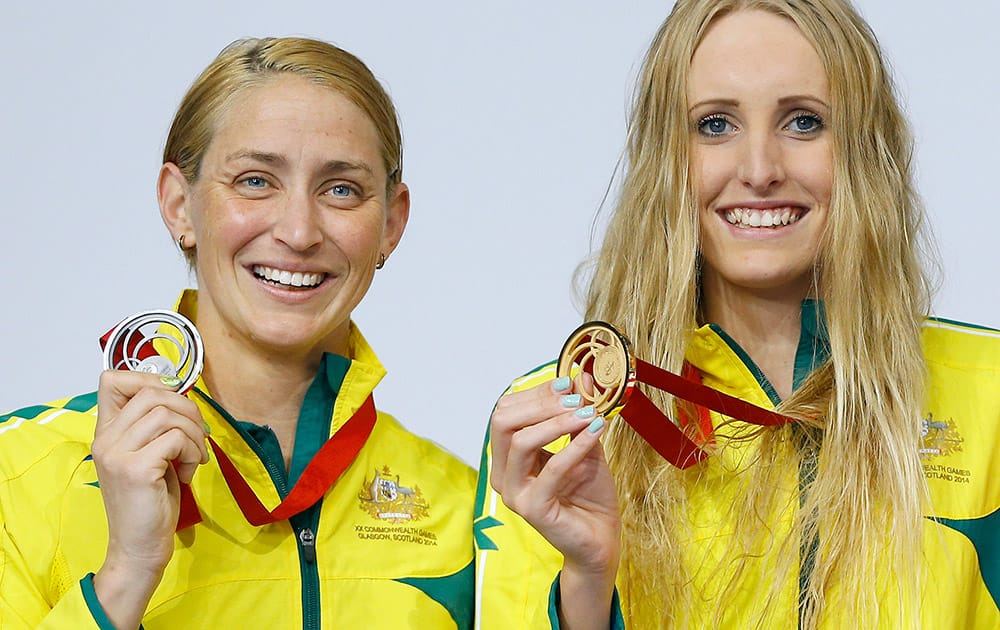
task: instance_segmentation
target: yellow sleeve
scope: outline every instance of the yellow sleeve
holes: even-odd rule
[[[507,508],[499,495],[488,483],[492,462],[487,427],[487,437],[482,452],[477,490],[474,526],[476,557],[476,628],[483,630],[509,630],[516,628],[547,630],[552,627],[549,618],[550,593],[552,585],[562,566],[562,555],[519,516]],[[555,364],[547,364],[516,381],[508,391],[519,391],[555,378]]]

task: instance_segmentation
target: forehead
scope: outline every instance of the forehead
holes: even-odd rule
[[[282,74],[241,90],[230,98],[217,118],[212,139],[206,156],[224,156],[235,150],[247,149],[267,153],[274,153],[291,158],[314,158],[320,160],[343,159],[362,160],[382,170],[379,136],[374,124],[364,111],[342,93],[332,88],[292,74]]]
[[[711,25],[693,55],[689,77],[689,93],[692,103],[699,100],[731,98],[735,93],[774,99],[793,94],[805,94],[828,101],[828,83],[824,66],[818,54],[796,25],[790,19],[762,10],[741,10],[721,17]]]

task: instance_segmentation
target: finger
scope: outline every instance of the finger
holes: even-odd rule
[[[585,430],[580,431],[565,448],[554,454],[535,478],[533,490],[541,496],[554,496],[562,488],[578,467],[592,452],[595,448],[601,449],[600,438],[607,424],[602,416],[592,420]]]
[[[147,411],[137,420],[126,425],[123,421],[121,426],[125,428],[116,437],[114,443],[118,448],[128,451],[137,451],[161,435],[172,430],[180,430],[194,443],[199,446],[198,461],[207,461],[206,435],[203,421],[195,406],[196,419],[177,413],[174,409],[163,406],[157,406]]]
[[[123,433],[133,424],[157,408],[163,408],[187,419],[191,422],[203,428],[204,424],[200,411],[195,403],[189,399],[168,389],[161,387],[143,387],[130,397],[128,401],[118,409],[116,414],[108,418],[100,418],[94,435],[106,434],[114,440]]]
[[[546,420],[566,411],[567,408],[575,408],[580,406],[580,397],[570,392],[571,386],[567,386],[558,390],[554,388],[555,380],[546,382],[524,391],[508,393],[499,399],[493,416],[499,420],[497,430],[510,433],[526,426]]]
[[[564,435],[575,433],[590,423],[592,418],[585,410],[592,410],[591,406],[574,412],[567,412],[549,421],[528,427],[519,431],[512,437],[503,482],[505,488],[522,486],[530,481],[537,474],[539,458],[544,446]]]
[[[119,370],[107,370],[101,373],[98,390],[98,424],[110,422],[117,416],[119,410],[141,391],[145,389],[155,389],[165,391],[174,391],[177,386],[166,383],[169,378],[143,372]]]
[[[137,452],[138,456],[148,464],[147,472],[154,478],[146,478],[147,483],[161,478],[165,478],[176,470],[177,478],[188,484],[201,460],[201,456],[198,444],[194,442],[183,432],[178,429],[173,429],[162,434],[147,444]]]
[[[515,432],[529,426],[544,422],[564,413],[569,409],[575,409],[581,407],[582,399],[578,394],[571,393],[572,384],[567,377],[548,381],[525,391],[508,393],[499,400],[491,418],[490,429],[490,441],[493,454],[491,476],[491,480],[494,484],[504,477],[508,450],[511,437]]]

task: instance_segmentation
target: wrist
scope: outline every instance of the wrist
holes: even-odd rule
[[[119,630],[131,630],[139,626],[148,604],[162,577],[163,568],[154,568],[116,560],[109,557],[93,577],[93,587],[97,599],[111,623]]]
[[[615,572],[607,570],[599,571],[579,571],[576,567],[565,565],[559,575],[556,606],[559,619],[559,627],[565,630],[604,630],[617,627],[613,621],[616,615],[615,592]]]

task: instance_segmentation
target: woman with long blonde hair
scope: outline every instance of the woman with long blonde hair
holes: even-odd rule
[[[991,472],[990,451],[1000,445],[1000,333],[929,318],[930,289],[921,254],[923,214],[912,183],[912,141],[874,34],[846,0],[680,0],[652,42],[642,69],[629,128],[625,176],[618,202],[595,266],[587,301],[587,318],[605,320],[625,332],[639,358],[791,419],[786,425],[765,427],[707,410],[649,387],[643,390],[696,444],[705,457],[683,470],[667,462],[620,416],[600,417],[586,401],[590,381],[555,378],[555,365],[544,366],[516,381],[494,410],[477,508],[478,592],[482,628],[516,626],[579,628],[795,628],[867,627],[991,628],[1000,626],[999,489]]]

